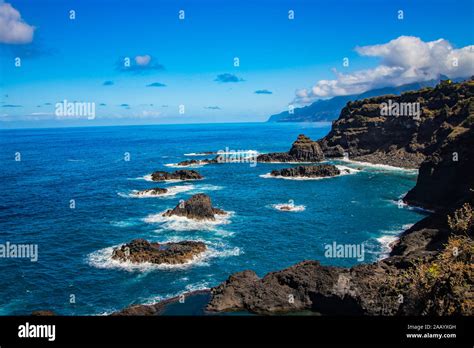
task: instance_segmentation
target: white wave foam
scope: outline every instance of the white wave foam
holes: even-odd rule
[[[110,221],[110,224],[115,227],[119,227],[123,228],[133,226],[137,224],[137,221],[125,220],[127,221]]]
[[[411,210],[420,212],[425,213],[433,214],[435,211],[417,206],[407,204],[401,198],[398,200],[390,200],[391,203],[396,204],[401,210],[401,208],[405,208]]]
[[[179,231],[199,230],[214,231],[217,225],[226,224],[230,224],[230,218],[233,214],[233,212],[228,212],[224,215],[215,214],[215,220],[196,220],[181,216],[162,216],[166,211],[157,214],[153,214],[148,216],[143,220],[147,223],[155,224],[156,223],[160,224],[163,229]]]
[[[153,198],[172,197],[180,193],[190,191],[196,188],[195,187],[194,185],[183,185],[181,186],[175,186],[167,187],[168,192],[157,195],[148,192],[143,194],[138,194],[139,191],[135,190],[128,194],[119,193],[119,195],[123,197],[125,195],[126,197],[141,198]]]
[[[232,248],[216,248],[208,243],[207,243],[207,250],[197,255],[185,263],[181,264],[156,264],[148,262],[144,263],[135,263],[128,261],[120,261],[112,258],[113,250],[121,246],[122,244],[98,250],[88,255],[87,260],[90,266],[101,269],[119,269],[131,272],[148,272],[156,270],[182,270],[197,266],[209,266],[208,260],[215,258],[221,258],[233,256],[239,256],[241,252],[240,248],[236,247]]]
[[[269,205],[273,208],[280,211],[299,212],[303,211],[307,208],[303,205],[295,205],[292,203],[278,203],[280,204],[275,204]]]
[[[223,189],[225,187],[215,185],[207,184],[201,184],[199,185],[195,185],[194,191],[215,191]]]
[[[212,152],[214,153],[185,153],[184,156],[190,156],[188,157],[197,156],[206,156],[215,154],[217,153]]]
[[[393,248],[394,244],[398,241],[401,234],[405,231],[411,228],[415,224],[404,224],[400,230],[382,231],[383,235],[375,239],[380,244],[381,248],[381,253],[380,251],[379,259],[383,259],[388,257]]]
[[[196,163],[187,165],[180,165],[177,163],[173,163],[165,164],[166,167],[179,168],[186,168],[190,167],[195,168],[200,168],[203,166],[209,164],[206,162],[198,162],[200,163]]]
[[[381,252],[379,256],[379,259],[383,259],[388,257],[393,248],[394,243],[399,239],[399,235],[385,235],[380,237],[376,238],[377,242],[381,245]]]
[[[347,159],[341,158],[343,159],[338,159],[338,161],[342,161],[348,163],[356,165],[363,167],[367,167],[377,169],[384,171],[398,171],[405,172],[410,174],[417,175],[418,173],[418,169],[411,169],[382,164],[376,164],[368,162],[363,162]]]

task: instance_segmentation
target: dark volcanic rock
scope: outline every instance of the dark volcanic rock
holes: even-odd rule
[[[338,315],[381,314],[385,310],[396,310],[391,303],[386,303],[382,300],[377,301],[378,293],[372,290],[382,283],[385,276],[393,270],[383,262],[376,266],[362,265],[349,269],[337,267],[322,266],[316,261],[304,261],[284,270],[270,273],[261,279],[252,271],[245,271],[234,274],[225,282],[211,290],[212,296],[207,308],[210,311],[246,310],[255,313],[267,313],[290,312],[308,310],[330,315]]]
[[[194,160],[186,160],[178,163],[177,165],[180,166],[191,166],[198,165],[215,164],[219,163],[217,159],[215,157],[214,159],[210,159]]]
[[[163,171],[157,171],[151,174],[151,177],[153,181],[177,180],[198,180],[203,178],[197,171],[191,170],[178,170],[172,173],[171,173]]]
[[[192,298],[198,296],[209,296],[210,291],[208,288],[203,290],[198,290],[183,294],[179,296],[174,297],[152,304],[142,304],[132,305],[128,307],[117,312],[112,313],[111,316],[147,316],[162,315],[166,310],[167,306],[171,305],[175,303],[185,304],[179,300],[183,299],[187,302]]]
[[[286,153],[272,153],[259,155],[257,158],[257,162],[318,162],[324,160],[324,155],[318,142],[314,141],[302,134],[300,134],[297,139],[292,145],[291,149]]]
[[[351,159],[368,162],[410,168],[418,168],[425,158],[433,154],[440,149],[452,133],[464,128],[468,118],[472,124],[474,82],[472,80],[460,83],[443,82],[434,88],[426,88],[416,91],[403,93],[399,96],[389,95],[365,99],[348,103],[342,110],[339,119],[335,121],[329,134],[319,141],[323,150],[339,145],[349,153]],[[393,116],[382,115],[381,106],[389,102],[401,105],[409,103],[419,103],[421,114],[419,119],[407,115]]]
[[[321,148],[324,154],[325,158],[337,158],[344,157],[345,152],[342,146],[338,145],[330,147],[326,144],[324,143],[320,143]]]
[[[336,166],[327,164],[319,164],[321,165],[307,166],[299,166],[291,168],[286,168],[279,170],[275,170],[271,172],[271,176],[296,177],[316,178],[319,177],[330,177],[342,174]]]
[[[215,215],[224,215],[227,213],[220,209],[213,207],[211,203],[210,197],[202,193],[200,193],[193,196],[187,200],[178,204],[175,208],[164,213],[163,216],[183,216],[191,219],[202,220],[215,220]]]
[[[441,148],[423,162],[420,168],[416,186],[408,192],[403,200],[409,204],[427,208],[433,210],[440,210],[455,207],[473,195],[474,183],[474,129],[472,125],[474,122],[474,113],[473,113],[469,119],[450,134]],[[474,111],[474,103],[472,107]]]
[[[168,190],[164,188],[151,188],[153,189],[148,189],[136,192],[135,195],[140,196],[157,196],[168,192]]]
[[[166,243],[162,244],[156,243],[151,243],[143,239],[135,239],[129,243],[113,250],[112,258],[121,261],[129,261],[135,263],[141,263],[148,262],[156,264],[181,264],[189,261],[199,254],[206,250],[206,246],[203,242],[189,241],[184,241],[173,243]]]
[[[282,312],[294,312],[308,310],[327,315],[422,315],[419,302],[428,303],[435,298],[421,298],[407,292],[392,292],[393,279],[400,279],[406,284],[406,279],[400,276],[406,269],[416,267],[420,259],[425,263],[432,262],[438,253],[443,249],[452,233],[446,224],[446,215],[437,214],[426,218],[404,232],[388,258],[372,264],[362,264],[349,268],[322,266],[318,261],[304,261],[283,270],[269,273],[260,279],[254,272],[249,270],[233,274],[223,283],[211,289],[212,296],[207,308],[210,311],[229,311],[244,310],[255,313],[266,314]],[[400,293],[405,297],[403,302],[398,301]],[[473,308],[467,308],[466,312],[472,312]]]

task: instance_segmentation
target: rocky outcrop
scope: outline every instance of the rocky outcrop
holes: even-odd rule
[[[134,195],[139,196],[158,196],[168,192],[168,190],[164,188],[154,188],[150,189],[147,189],[140,191],[135,192]]]
[[[213,159],[209,159],[195,160],[186,160],[178,163],[177,165],[180,166],[196,166],[210,164],[215,164],[220,162],[215,158]]]
[[[147,316],[166,315],[166,310],[168,306],[173,304],[178,303],[182,304],[191,300],[197,297],[203,297],[208,298],[210,293],[209,289],[203,289],[181,294],[180,296],[176,296],[153,304],[142,304],[132,305],[119,311],[112,313],[111,316]]]
[[[274,170],[271,172],[271,176],[293,177],[296,178],[300,177],[303,178],[316,178],[329,177],[336,176],[341,174],[341,172],[336,166],[327,164],[319,164],[321,165],[307,166],[299,166],[291,168],[286,168],[279,170]]]
[[[197,194],[192,196],[192,197],[185,201],[180,202],[174,209],[166,211],[162,216],[181,216],[192,219],[199,220],[215,220],[215,215],[226,215],[227,213],[220,209],[213,207],[211,203],[210,197],[202,193]]]
[[[322,149],[331,148],[339,145],[348,153],[351,159],[368,162],[410,168],[418,168],[425,159],[440,149],[455,134],[463,130],[466,122],[472,123],[474,80],[460,83],[442,82],[434,88],[428,88],[404,93],[399,96],[393,95],[388,95],[350,102],[342,110],[339,118],[334,122],[330,133],[319,142]],[[420,112],[417,116],[418,105]],[[399,111],[394,107],[399,106]]]
[[[245,271],[234,274],[225,282],[211,290],[212,298],[207,307],[209,311],[246,310],[250,312],[263,314],[268,313],[291,312],[309,310],[328,315],[341,315],[380,314],[388,310],[393,311],[397,309],[386,301],[377,301],[378,293],[373,290],[382,283],[388,273],[393,272],[392,268],[381,262],[377,267],[367,265],[363,265],[348,269],[338,267],[322,266],[318,261],[304,261],[284,270],[270,273],[260,279],[253,271]]]
[[[274,153],[264,154],[257,156],[257,162],[318,162],[324,160],[324,155],[318,142],[312,140],[308,137],[302,134],[300,134],[297,139],[292,145],[291,149],[287,152],[281,153]]]
[[[164,171],[157,171],[151,174],[151,179],[154,181],[178,180],[196,180],[203,179],[203,178],[197,171],[191,170],[178,170],[172,173],[171,173]]]
[[[123,261],[128,261],[134,263],[145,263],[145,262],[157,264],[183,264],[193,259],[193,258],[206,250],[206,246],[203,242],[193,241],[182,241],[174,243],[165,243],[161,244],[152,242],[142,239],[136,239],[113,250],[112,259]]]

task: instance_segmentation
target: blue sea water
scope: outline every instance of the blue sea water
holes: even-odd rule
[[[32,310],[49,309],[65,315],[85,315],[109,313],[135,303],[150,303],[188,291],[215,286],[237,271],[252,269],[262,276],[268,272],[281,269],[306,259],[320,260],[324,264],[350,266],[359,262],[374,262],[387,252],[386,243],[405,228],[423,217],[421,212],[405,207],[399,208],[395,202],[416,183],[416,172],[346,163],[337,163],[359,170],[350,175],[318,180],[287,180],[261,177],[272,170],[292,166],[288,164],[264,164],[234,163],[203,166],[197,169],[206,179],[193,182],[155,183],[144,180],[145,176],[157,170],[176,170],[165,165],[197,157],[188,157],[184,154],[223,150],[256,150],[260,152],[287,151],[299,133],[303,133],[316,140],[329,132],[329,125],[307,124],[261,124],[178,125],[8,130],[0,130],[0,179],[2,190],[0,197],[0,243],[38,243],[39,257],[37,263],[26,259],[0,258],[0,315],[30,314]],[[161,242],[190,239],[205,241],[211,249],[204,256],[185,266],[173,267],[134,266],[110,261],[111,248],[135,238],[141,238]],[[207,193],[215,205],[231,214],[217,224],[177,220],[161,221],[158,214],[199,192]],[[326,258],[324,245],[334,243],[342,244],[364,244],[365,255],[364,261],[353,258]],[[133,198],[131,192],[153,187],[171,187],[176,194],[160,198]],[[273,205],[290,201],[301,207],[300,211],[288,212],[278,211]],[[21,154],[21,161],[15,161],[15,153]],[[75,201],[75,209],[70,208],[71,199]],[[131,160],[124,160],[127,152]]]

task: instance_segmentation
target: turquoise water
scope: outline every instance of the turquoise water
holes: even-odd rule
[[[396,201],[415,184],[417,173],[348,163],[337,163],[359,170],[349,175],[319,180],[285,180],[260,177],[272,170],[286,167],[291,165],[237,163],[205,166],[196,169],[206,178],[198,182],[156,183],[145,181],[143,177],[157,170],[176,170],[165,165],[193,158],[183,154],[223,150],[286,151],[301,132],[316,140],[329,132],[329,125],[293,124],[222,124],[218,125],[177,125],[21,130],[0,130],[0,151],[2,193],[0,197],[0,243],[37,243],[39,252],[39,260],[0,258],[2,281],[0,289],[0,314],[27,314],[36,309],[50,309],[66,315],[83,315],[109,313],[135,303],[148,303],[192,290],[211,287],[223,281],[234,272],[252,268],[260,275],[286,267],[305,259],[315,259],[327,264],[350,266],[360,262],[354,258],[326,258],[324,246],[329,243],[364,244],[364,262],[373,262],[387,252],[385,244],[408,225],[422,219],[421,212],[397,206]],[[134,238],[142,238],[162,242],[189,239],[206,241],[211,250],[193,263],[178,267],[139,267],[111,262],[109,256],[112,247]],[[229,212],[229,216],[215,224],[176,220],[160,221],[157,214],[198,192],[210,195],[214,205]],[[153,187],[171,187],[176,194],[161,198],[136,198],[129,196],[133,191]],[[273,205],[290,201],[302,209],[292,212],[278,211]],[[21,153],[21,161],[14,161],[16,152]],[[124,153],[130,153],[130,161],[124,161]],[[70,208],[70,199],[75,200],[75,209]]]

